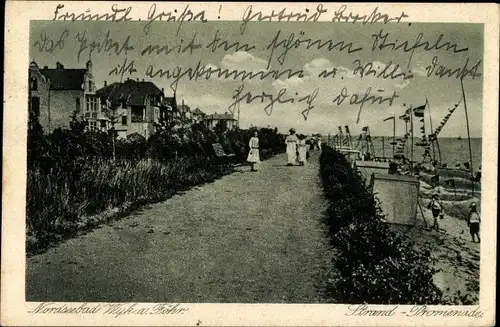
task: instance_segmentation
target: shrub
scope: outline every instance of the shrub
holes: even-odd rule
[[[328,147],[324,147],[320,159],[320,175],[325,196],[329,203],[325,217],[332,243],[338,252],[332,263],[328,292],[333,299],[341,303],[400,304],[438,304],[442,298],[442,293],[434,284],[432,278],[436,271],[431,266],[430,250],[417,251],[411,241],[405,236],[391,231],[386,223],[382,221],[383,215],[372,193],[367,189],[359,172],[352,168],[344,156]]]
[[[228,171],[226,166],[217,165],[210,161],[194,158],[182,158],[167,164],[154,159],[145,158],[135,163],[127,160],[116,161],[108,160],[101,160],[83,165],[79,176],[75,176],[71,173],[45,174],[39,169],[28,170],[27,188],[27,235],[37,238],[39,244],[31,244],[27,251],[33,250],[37,247],[44,246],[57,239],[72,236],[87,225],[86,220],[91,216],[106,210],[137,202],[154,202],[164,200],[175,192],[183,188],[216,179]]]
[[[113,130],[109,133],[85,131],[85,122],[73,117],[69,129],[58,129],[48,135],[44,135],[40,125],[34,115],[30,114],[28,130],[27,212],[26,219],[28,252],[43,248],[52,242],[74,235],[81,230],[92,227],[101,222],[88,218],[109,209],[162,200],[176,192],[190,186],[214,180],[230,171],[228,165],[217,161],[214,157],[213,143],[220,142],[228,153],[237,153],[237,161],[245,161],[251,132],[247,130],[239,130],[228,131],[220,127],[217,134],[201,124],[184,125],[177,123],[159,125],[156,133],[147,140],[142,137],[132,137],[125,139],[113,139],[116,135]],[[279,152],[284,146],[277,131],[266,131],[262,136],[265,156]]]

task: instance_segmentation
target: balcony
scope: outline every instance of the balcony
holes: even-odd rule
[[[132,116],[131,118],[131,122],[134,123],[142,123],[147,121],[141,116]]]

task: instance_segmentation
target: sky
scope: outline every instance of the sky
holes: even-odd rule
[[[243,85],[243,93],[250,92],[254,97],[266,93],[276,97],[280,90],[286,90],[282,98],[295,99],[294,103],[275,103],[272,112],[264,110],[269,103],[268,99],[263,102],[258,97],[252,103],[240,102],[240,124],[243,128],[251,126],[273,126],[284,132],[293,127],[300,133],[336,134],[338,126],[348,125],[353,134],[358,134],[363,126],[369,126],[373,135],[392,135],[392,121],[383,121],[390,116],[401,116],[407,108],[425,104],[427,98],[430,109],[425,114],[426,131],[430,130],[429,111],[434,129],[452,107],[462,99],[461,82],[457,77],[427,75],[426,69],[436,56],[435,73],[440,65],[454,70],[465,66],[470,69],[479,62],[477,73],[483,74],[483,25],[456,23],[422,23],[356,24],[318,22],[314,23],[249,23],[242,34],[239,22],[177,23],[153,22],[147,30],[145,22],[88,22],[32,21],[30,27],[30,58],[40,66],[55,67],[57,60],[67,68],[84,68],[87,60],[92,59],[94,77],[98,88],[119,80],[122,76],[109,73],[126,60],[133,61],[136,72],[123,74],[123,79],[129,78],[152,81],[169,96],[173,96],[172,81],[168,76],[150,78],[146,74],[149,65],[155,70],[194,69],[199,62],[204,67],[253,71],[303,71],[302,76],[272,78],[237,81],[218,78],[215,73],[208,79],[190,80],[182,77],[177,85],[176,98],[193,108],[199,108],[207,114],[228,112],[236,89]],[[463,81],[466,96],[471,137],[480,137],[482,133],[482,75],[474,78],[467,76]],[[441,35],[442,48],[425,50],[421,47],[412,51],[373,48],[377,36],[387,34],[386,44],[392,42],[399,44],[407,40],[410,47],[420,35],[421,43],[427,41],[431,47]],[[463,100],[439,136],[445,137],[467,136]],[[116,54],[113,48],[90,51],[90,47],[81,49],[84,34],[88,45],[94,41],[103,44],[109,31],[109,38],[123,46],[127,41],[133,49]],[[378,78],[374,76],[361,76],[359,67],[368,64],[378,73],[389,64],[388,73],[395,69],[395,74],[404,73],[412,78]],[[372,95],[389,98],[395,94],[394,100],[381,103],[365,102],[357,122],[360,104],[349,103],[355,93],[360,100],[370,87]],[[326,46],[320,49],[314,45],[307,48],[306,42],[296,43],[297,39],[308,39],[315,40],[352,43],[351,52],[338,46],[331,50]],[[140,54],[147,45],[167,45],[174,50],[167,54]],[[230,44],[238,41],[241,49],[209,47],[216,35]],[[302,113],[307,106],[306,101],[297,101],[315,95],[306,119]],[[396,135],[403,135],[405,128],[404,121],[396,119]],[[333,103],[344,87],[349,95],[342,103]],[[201,47],[183,52],[178,50],[193,41]],[[456,53],[446,47],[446,41],[464,50]],[[335,76],[319,77],[322,71],[330,72],[336,68]],[[415,120],[415,136],[419,133],[420,122]],[[56,43],[67,29],[62,42]],[[274,38],[277,47],[272,51]],[[379,36],[378,45],[383,43]]]

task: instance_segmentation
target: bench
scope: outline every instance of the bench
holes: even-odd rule
[[[214,151],[215,155],[218,160],[222,160],[230,162],[234,159],[235,155],[236,154],[232,153],[227,154],[220,143],[215,143],[211,145]]]

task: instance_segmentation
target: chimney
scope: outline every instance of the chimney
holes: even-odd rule
[[[164,93],[164,88],[161,88],[161,92]]]
[[[142,83],[143,82],[146,80],[142,79]]]
[[[44,66],[44,69],[48,69],[48,66]]]
[[[137,78],[137,82],[139,82],[139,78]]]
[[[107,85],[107,81],[104,81],[104,87],[108,86]]]

